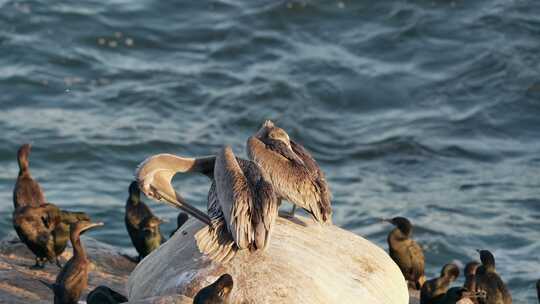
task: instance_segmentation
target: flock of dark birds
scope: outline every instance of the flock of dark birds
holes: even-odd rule
[[[284,130],[267,121],[255,135],[249,138],[247,143],[249,160],[235,157],[230,147],[226,147],[216,156],[197,158],[184,158],[169,154],[159,154],[146,159],[137,169],[136,178],[129,186],[129,194],[125,208],[125,225],[140,261],[166,241],[160,230],[161,221],[141,199],[140,192],[153,199],[167,203],[182,210],[177,217],[177,227],[170,237],[188,220],[188,215],[207,225],[196,234],[201,251],[213,259],[226,261],[234,257],[236,251],[246,249],[251,251],[264,250],[268,245],[273,225],[282,199],[293,202],[292,217],[297,206],[308,212],[317,223],[331,224],[330,192],[323,173],[306,149],[292,140]],[[76,304],[87,287],[90,262],[79,235],[104,224],[92,222],[86,213],[62,210],[47,201],[41,187],[31,176],[29,165],[30,144],[23,144],[18,151],[19,173],[13,194],[13,225],[20,239],[36,257],[33,269],[44,268],[47,262],[54,263],[61,268],[54,283],[41,281],[54,292],[54,304]],[[420,304],[451,304],[468,297],[474,304],[507,304],[512,302],[508,289],[496,271],[494,255],[486,250],[479,250],[480,263],[472,261],[466,265],[464,286],[450,287],[461,272],[456,264],[444,264],[439,277],[427,281],[424,275],[424,257],[422,249],[412,238],[412,223],[402,216],[384,220],[396,226],[388,235],[389,254],[400,269],[410,289],[420,290]],[[205,213],[188,204],[182,196],[172,188],[171,179],[176,173],[197,172],[208,176],[212,182],[208,196],[208,209]],[[223,274],[213,283],[197,292],[193,304],[228,303],[234,280],[229,274]],[[129,301],[125,296],[105,286],[99,286],[89,293],[86,300],[88,304],[105,303],[121,303]],[[73,255],[62,267],[59,257],[66,248],[69,239],[73,248]],[[536,285],[540,302],[540,279]]]

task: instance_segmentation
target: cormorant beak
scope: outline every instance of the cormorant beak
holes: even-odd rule
[[[160,225],[161,224],[166,223],[170,222],[168,221],[170,220],[166,219],[159,218]]]

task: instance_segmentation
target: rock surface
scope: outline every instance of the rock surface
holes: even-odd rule
[[[0,303],[20,304],[33,303],[53,303],[53,292],[43,285],[38,279],[53,283],[60,269],[51,263],[41,270],[32,270],[28,267],[34,264],[34,256],[15,235],[0,241]],[[81,300],[86,299],[86,294],[98,285],[106,285],[117,291],[126,294],[125,288],[128,276],[136,265],[120,254],[114,247],[97,241],[89,237],[82,236],[82,241],[92,262],[92,266],[89,276],[89,287],[83,294]],[[67,248],[61,258],[62,265],[72,256],[71,248]]]
[[[232,303],[338,303],[405,304],[410,301],[406,283],[398,267],[383,250],[372,243],[354,234],[335,226],[325,226],[315,223],[310,219],[299,217],[293,219],[278,218],[270,244],[266,251],[254,253],[240,251],[233,260],[224,264],[212,262],[198,251],[194,235],[203,225],[191,219],[168,241],[141,262],[129,277],[128,292],[130,303],[190,303],[188,302],[162,302],[164,296],[184,295],[192,298],[199,289],[211,283],[220,275],[226,272],[233,276],[235,283],[231,296]]]

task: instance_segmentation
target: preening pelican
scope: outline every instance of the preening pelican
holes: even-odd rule
[[[332,213],[330,193],[324,174],[316,162],[306,150],[299,144],[290,139],[287,133],[282,129],[274,125],[271,121],[267,120],[256,134],[248,139],[247,146],[247,151],[249,158],[260,166],[266,179],[270,181],[278,197],[285,199],[294,204],[292,215],[296,206],[301,207],[311,214],[316,221],[326,223],[331,223],[331,217]]]
[[[149,197],[159,201],[163,201],[183,210],[190,215],[208,225],[197,233],[196,237],[200,249],[212,258],[225,261],[233,257],[237,249],[262,250],[268,245],[274,221],[277,216],[277,199],[270,183],[265,180],[258,165],[248,160],[236,158],[231,148],[227,146],[221,150],[217,156],[198,158],[185,158],[169,154],[160,154],[150,157],[142,163],[137,170],[136,175],[141,191]],[[178,172],[183,173],[196,172],[204,174],[213,180],[208,195],[208,215],[202,212],[187,203],[183,197],[172,188],[171,181],[172,177]]]

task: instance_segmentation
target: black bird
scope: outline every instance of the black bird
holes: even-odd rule
[[[160,225],[162,222],[160,219],[154,216],[149,216],[144,219],[140,224],[143,241],[143,246],[139,254],[140,259],[142,259],[148,255],[153,251],[159,247],[165,241],[161,234],[160,229]]]
[[[70,212],[61,210],[55,205],[50,203],[46,203],[45,196],[39,184],[31,177],[28,158],[30,153],[30,144],[24,144],[19,149],[17,155],[20,170],[13,193],[13,202],[15,207],[12,220],[14,228],[21,241],[36,255],[36,264],[31,268],[43,268],[46,261],[54,262],[61,267],[58,257],[62,254],[66,247],[69,236],[69,225],[80,220],[89,220],[88,216],[81,212]]]
[[[31,149],[31,144],[23,144],[19,149],[17,153],[17,158],[19,167],[19,171],[13,194],[13,203],[15,208],[26,206],[32,206],[36,207],[44,205],[47,202],[43,191],[38,183],[31,176],[29,165],[29,157]]]
[[[484,297],[486,295],[482,292],[480,292],[468,291],[467,289],[460,287],[451,287],[446,293],[440,300],[441,301],[434,302],[432,303],[441,304],[455,304],[459,302],[461,300],[465,298],[469,298],[471,300]]]
[[[399,267],[401,270],[405,278],[409,283],[409,287],[415,289],[420,289],[425,281],[424,270],[425,261],[423,252],[420,246],[415,241],[411,239],[412,231],[412,225],[409,220],[403,217],[395,217],[391,219],[384,219],[384,221],[391,223],[396,226],[388,235],[387,240],[389,247],[389,252],[390,256]]]
[[[538,280],[536,284],[537,294],[537,296],[540,304],[540,280]]]
[[[465,281],[463,286],[466,290],[471,291],[475,291],[476,289],[476,271],[480,263],[476,262],[477,261],[473,261],[468,263],[467,264],[464,271]],[[473,297],[472,296],[471,300],[474,304],[478,304],[477,298]]]
[[[233,288],[233,281],[232,277],[228,274],[224,274],[210,285],[201,289],[196,295],[193,302],[195,304],[226,304],[230,302],[229,299],[230,294]]]
[[[485,298],[479,298],[478,301],[481,304],[511,304],[512,300],[511,296],[506,286],[496,271],[495,264],[495,259],[491,252],[487,250],[478,250],[482,264],[477,268],[476,275],[476,291],[483,291],[487,294]]]
[[[140,192],[137,181],[133,181],[129,187],[129,196],[126,202],[125,209],[125,225],[133,244],[139,255],[139,261],[150,252],[148,247],[147,249],[145,235],[148,233],[143,230],[141,223],[147,218],[155,217],[150,209],[140,198]],[[160,244],[163,238],[161,235]]]
[[[180,212],[177,217],[177,226],[175,230],[170,233],[170,237],[172,237],[184,223],[188,220],[188,214],[184,213],[185,212]]]
[[[40,281],[53,290],[54,294],[54,304],[77,304],[83,291],[87,288],[89,267],[91,263],[87,256],[84,248],[81,243],[80,235],[86,231],[94,227],[103,226],[103,223],[94,223],[87,221],[82,221],[75,224],[72,224],[70,228],[70,238],[73,248],[73,256],[64,266],[57,276],[54,284],[50,284],[46,282]]]
[[[20,207],[15,210],[13,214],[13,225],[20,239],[32,252],[36,257],[36,264],[31,268],[43,268],[46,262],[56,263],[60,267],[59,257],[66,248],[69,231],[69,225],[80,220],[89,220],[88,216],[81,212],[69,212],[61,210],[53,204],[45,204],[38,207],[26,206]]]
[[[427,304],[438,303],[445,295],[449,288],[451,283],[456,280],[459,276],[459,268],[454,264],[446,264],[441,270],[440,276],[436,278],[426,281],[423,285],[421,289],[420,304]]]
[[[100,285],[93,290],[87,295],[86,302],[88,304],[114,304],[128,302],[128,299],[123,295],[113,290],[106,286]]]

